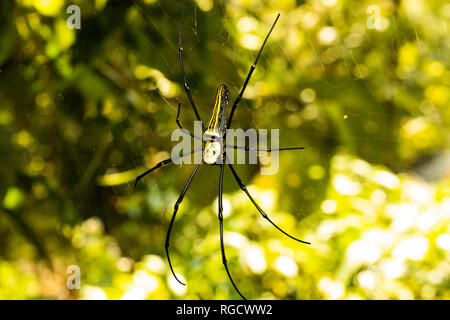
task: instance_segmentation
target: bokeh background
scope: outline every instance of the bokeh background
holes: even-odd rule
[[[260,176],[260,165],[236,165],[236,169],[258,202],[276,223],[295,236],[313,243],[306,247],[284,236],[262,218],[226,169],[224,190],[225,241],[230,270],[240,290],[250,299],[450,299],[450,153],[449,149],[450,93],[450,5],[449,1],[402,0],[272,0],[191,0],[186,15],[184,41],[186,70],[195,101],[205,122],[209,117],[218,83],[226,83],[236,97],[257,52],[277,13],[281,14],[235,116],[233,126],[243,128],[280,128],[280,146],[304,146],[306,150],[280,153],[280,170],[276,175]],[[177,55],[177,42],[184,1],[60,0],[7,0],[0,3],[0,299],[238,299],[221,263],[217,209],[219,168],[202,166],[183,201],[172,232],[171,251],[174,268],[188,283],[187,287],[179,286],[170,274],[164,252],[164,239],[174,204],[194,166],[169,165],[149,175],[134,189],[135,176],[170,155],[178,100],[182,103],[182,123],[191,129],[194,117],[183,89]],[[81,29],[68,29],[66,8],[74,3],[81,8]],[[81,267],[81,289],[69,290],[66,285],[71,264]]]

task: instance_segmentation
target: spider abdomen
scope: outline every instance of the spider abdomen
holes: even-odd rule
[[[220,142],[216,141],[207,141],[205,145],[203,157],[205,163],[209,165],[215,164],[219,158],[222,154],[222,146]]]
[[[205,132],[205,138],[221,138],[224,133],[226,125],[226,112],[229,96],[229,90],[225,84],[220,84],[217,90],[215,103],[210,119],[208,126]]]

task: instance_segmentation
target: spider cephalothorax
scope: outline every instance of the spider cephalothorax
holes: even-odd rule
[[[230,128],[231,123],[235,110],[243,95],[252,74],[255,69],[262,50],[279,17],[279,13],[275,20],[262,45],[254,62],[251,67],[240,92],[233,103],[228,121],[226,117],[227,106],[229,97],[229,90],[225,85],[221,84],[217,90],[215,103],[209,123],[206,128],[201,120],[190,91],[185,72],[183,62],[182,34],[187,4],[186,0],[180,31],[178,52],[180,65],[186,93],[195,115],[197,119],[202,125],[203,133],[203,137],[199,137],[184,129],[179,121],[180,109],[180,103],[178,106],[178,111],[176,122],[180,129],[187,134],[196,139],[202,140],[205,146],[194,149],[187,153],[170,158],[162,161],[136,178],[135,184],[146,175],[158,168],[173,161],[203,150],[203,155],[200,161],[196,165],[193,171],[175,204],[174,209],[166,237],[165,245],[165,249],[170,269],[173,275],[178,282],[184,285],[178,278],[175,273],[172,266],[169,253],[169,241],[172,228],[179,207],[199,167],[203,162],[209,165],[215,164],[220,165],[218,209],[218,214],[220,229],[220,242],[222,257],[222,261],[228,276],[233,286],[239,295],[244,299],[244,297],[235,284],[228,269],[223,236],[223,207],[222,203],[223,183],[223,178],[225,163],[230,169],[234,178],[239,186],[246,194],[250,200],[262,216],[276,228],[287,236],[302,243],[309,244],[292,236],[277,226],[259,206],[253,198],[237,174],[233,166],[229,161],[226,155],[226,148],[240,149],[250,151],[263,151],[267,152],[289,150],[300,150],[304,147],[281,148],[277,149],[261,148],[250,148],[246,146],[241,146],[229,145],[224,143],[227,128]]]

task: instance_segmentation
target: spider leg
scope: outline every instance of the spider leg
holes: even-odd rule
[[[240,146],[230,145],[226,144],[225,146],[229,148],[237,149],[241,150],[252,151],[260,151],[269,152],[276,151],[295,150],[301,150],[305,148],[303,147],[297,147],[279,148],[273,148],[275,149],[269,148],[252,148],[244,146]]]
[[[233,286],[239,295],[245,300],[247,300],[238,289],[233,280],[228,268],[227,261],[225,254],[224,242],[223,237],[223,206],[222,202],[223,184],[224,163],[222,163],[221,166],[220,176],[219,183],[219,191],[218,212],[218,216],[220,224],[220,239],[221,245],[222,261],[229,278]]]
[[[178,208],[182,201],[199,167],[203,160],[203,156],[201,160],[197,165],[189,178],[178,199],[176,203],[175,204],[174,209],[170,223],[168,229],[165,242],[165,249],[170,269],[172,273],[175,278],[180,284],[185,285],[185,283],[181,282],[177,277],[173,269],[170,258],[169,251],[169,241],[171,232],[173,225],[178,209]]]
[[[256,67],[258,60],[267,41],[276,23],[279,18],[280,14],[278,14],[274,22],[263,43],[254,62],[251,67],[247,76],[244,82],[244,84],[239,95],[238,95],[233,104],[228,122],[226,126],[229,129],[233,118],[234,112],[238,104],[242,98],[243,94],[252,75],[252,74]]]
[[[202,138],[195,135],[188,130],[183,128],[179,120],[180,112],[181,103],[179,103],[178,106],[178,108],[176,122],[178,126],[182,132],[187,134],[196,139],[201,140],[201,141],[206,142],[206,141],[202,139]]]
[[[189,85],[188,84],[184,68],[183,59],[182,35],[187,5],[188,0],[186,0],[185,3],[182,19],[180,30],[179,41],[179,46],[178,50],[179,60],[183,78],[184,84],[184,88],[194,112],[197,119],[202,123],[202,128],[205,132],[205,128],[196,107],[191,94]]]
[[[167,159],[164,160],[160,162],[153,167],[137,177],[134,185],[136,188],[137,183],[145,176],[151,172],[157,169],[162,166],[167,164],[175,160],[182,158],[191,154],[195,152],[199,151],[203,149],[203,147],[198,148],[194,149],[187,153],[182,155]]]
[[[275,224],[259,206],[250,194],[240,178],[239,177],[233,167],[229,162],[228,165],[231,170],[234,177],[236,181],[240,187],[247,195],[256,208],[265,219],[269,221],[272,225],[284,234],[289,237],[299,242],[306,244],[310,244],[311,243],[296,238],[292,236],[283,230]]]

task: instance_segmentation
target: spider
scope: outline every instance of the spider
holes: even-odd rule
[[[171,232],[178,209],[189,187],[201,164],[212,165],[220,165],[218,208],[218,216],[220,227],[220,241],[222,261],[230,281],[237,293],[245,300],[245,296],[238,289],[229,271],[225,251],[223,236],[223,202],[222,198],[223,188],[223,177],[225,165],[229,167],[236,182],[262,216],[264,218],[285,235],[301,243],[310,244],[310,243],[296,238],[287,233],[275,224],[261,208],[253,198],[240,178],[226,155],[226,148],[231,148],[249,151],[262,151],[269,152],[273,151],[294,150],[305,149],[302,147],[295,147],[274,149],[266,148],[251,148],[244,146],[227,145],[223,143],[226,135],[226,128],[230,128],[235,110],[241,100],[248,83],[256,67],[258,60],[265,45],[281,14],[278,14],[261,47],[249,71],[239,94],[234,101],[231,111],[227,122],[226,117],[229,95],[229,90],[225,84],[220,84],[217,90],[215,103],[209,123],[207,127],[204,126],[196,107],[187,80],[183,62],[182,34],[188,0],[186,0],[183,12],[180,30],[178,48],[178,56],[184,84],[185,91],[196,118],[201,124],[204,138],[196,136],[189,131],[183,128],[179,120],[181,104],[179,102],[176,122],[179,128],[185,133],[194,138],[202,140],[204,146],[194,149],[187,153],[169,158],[160,162],[153,167],[137,177],[135,183],[135,187],[142,178],[148,174],[164,165],[192,154],[199,151],[204,151],[201,159],[196,165],[175,204],[174,209],[169,225],[165,241],[165,250],[169,266],[172,273],[175,278],[180,284],[185,285],[176,275],[173,269],[169,253],[169,241]]]

